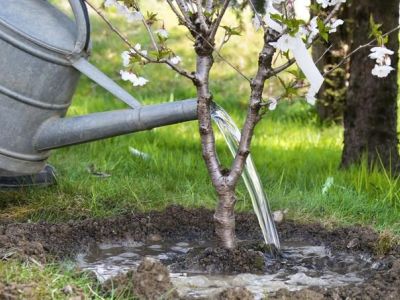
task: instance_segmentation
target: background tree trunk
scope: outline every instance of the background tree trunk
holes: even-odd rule
[[[346,98],[349,75],[349,63],[347,63],[335,70],[326,77],[324,84],[318,94],[316,107],[320,121],[324,123],[328,122],[341,123],[343,120],[343,113],[345,100]],[[314,61],[318,61],[317,67],[324,72],[328,71],[342,60],[348,53],[351,36],[349,31],[351,27],[349,24],[349,4],[345,4],[342,8],[338,16],[338,18],[345,20],[345,24],[339,26],[336,33],[334,33],[330,36],[329,43],[324,43],[321,41],[315,43],[312,48],[312,52]],[[331,47],[330,51],[326,52],[329,47]]]
[[[385,168],[393,170],[399,167],[399,161],[397,127],[397,97],[398,93],[397,76],[397,70],[391,73],[387,78],[382,79],[372,76],[371,72],[375,62],[367,56],[371,50],[367,48],[360,51],[352,57],[350,71],[350,81],[344,109],[344,147],[342,155],[342,167],[347,167],[355,163],[359,163],[364,154],[367,158],[370,166],[382,163]],[[399,20],[399,0],[387,0],[383,1],[369,0],[352,1],[351,14],[354,19],[352,49],[368,42],[369,38],[369,20],[371,13],[376,22],[384,24],[382,30],[386,32],[398,26]],[[392,57],[392,65],[397,69],[398,63],[398,52],[399,46],[398,31],[390,36],[390,43],[386,46],[396,52]]]

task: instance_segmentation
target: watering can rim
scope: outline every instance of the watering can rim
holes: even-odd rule
[[[83,56],[90,51],[90,23],[87,8],[83,0],[68,0],[72,9],[75,20],[75,28],[68,26],[67,19],[72,20],[53,5],[45,0],[43,1],[29,1],[19,0],[17,1],[7,1],[0,12],[0,25],[15,35],[33,44],[35,48],[39,47],[41,49],[69,59],[78,56]],[[54,42],[48,38],[48,34],[43,32],[44,28],[43,23],[36,24],[32,30],[27,26],[31,24],[25,24],[18,18],[14,18],[14,10],[19,9],[30,3],[33,7],[37,8],[36,13],[41,13],[41,18],[35,18],[35,15],[26,14],[28,18],[22,21],[29,21],[29,18],[33,18],[41,20],[42,18],[56,26],[55,30],[61,35]],[[10,37],[0,31],[0,38],[10,41]],[[14,36],[12,44],[20,44]],[[54,40],[54,34],[50,34],[51,38]]]

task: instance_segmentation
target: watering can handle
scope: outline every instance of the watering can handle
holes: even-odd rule
[[[82,52],[82,50],[87,51],[89,47],[90,39],[90,24],[89,17],[86,5],[85,6],[84,0],[69,0],[69,2],[73,12],[77,26],[77,38],[73,54],[78,54]]]

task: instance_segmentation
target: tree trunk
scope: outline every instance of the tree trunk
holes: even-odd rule
[[[198,37],[195,45],[195,49],[197,54],[196,73],[196,77],[195,84],[197,89],[198,105],[197,109],[199,122],[199,130],[202,146],[202,154],[211,178],[212,183],[218,195],[218,204],[214,215],[215,227],[215,231],[221,246],[227,249],[232,249],[236,247],[235,222],[234,208],[236,201],[235,191],[236,183],[231,185],[227,184],[227,174],[221,171],[222,167],[218,160],[215,147],[215,139],[212,127],[211,111],[212,95],[209,86],[209,74],[214,62],[212,54],[213,50],[209,45],[202,37]]]
[[[335,70],[326,77],[323,85],[318,94],[316,106],[318,115],[321,122],[326,123],[334,122],[335,123],[341,123],[343,120],[343,110],[346,97],[349,74],[349,64],[347,63]],[[342,60],[348,53],[350,39],[350,35],[348,23],[349,14],[348,3],[341,8],[338,18],[345,20],[345,24],[338,27],[337,32],[332,34],[330,37],[329,44],[321,41],[315,43],[312,48],[313,59],[318,62],[317,66],[324,72],[328,71],[341,62]],[[331,47],[329,51],[326,52],[329,47]]]
[[[215,227],[215,232],[221,243],[222,247],[229,249],[232,249],[236,247],[235,224],[235,218],[234,209],[236,201],[235,190],[233,189],[228,189],[221,193],[218,191],[218,204],[214,215]]]
[[[365,48],[354,55],[351,61],[349,86],[344,111],[344,147],[342,155],[342,168],[359,163],[365,155],[370,166],[377,165],[392,171],[399,167],[399,161],[397,127],[397,97],[398,93],[397,78],[397,70],[393,72],[386,78],[382,79],[375,77],[370,73],[376,63],[368,57],[371,49]],[[366,44],[369,40],[369,20],[371,13],[376,22],[383,24],[382,31],[386,32],[398,26],[399,20],[399,0],[387,0],[383,1],[367,0],[359,0],[352,3],[351,14],[354,20],[354,27],[352,49],[356,49],[360,45]],[[398,63],[398,52],[399,46],[397,30],[391,37],[387,47],[396,53],[392,57],[392,65],[397,69]]]

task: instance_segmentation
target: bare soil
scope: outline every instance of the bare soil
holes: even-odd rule
[[[108,242],[126,240],[143,241],[166,240],[213,240],[213,212],[203,209],[187,209],[182,207],[172,206],[161,212],[130,214],[108,219],[90,219],[57,224],[41,223],[4,223],[0,225],[0,258],[7,259],[13,258],[21,260],[32,259],[42,262],[65,259],[85,250],[92,242]],[[271,299],[400,299],[400,247],[383,244],[381,237],[370,228],[358,226],[328,229],[320,224],[302,224],[291,221],[285,221],[278,225],[279,234],[283,241],[302,240],[311,245],[323,245],[335,251],[339,250],[351,253],[363,253],[376,256],[379,251],[380,265],[366,274],[366,280],[361,284],[335,288],[315,288],[294,292],[282,290],[270,295]],[[264,253],[269,249],[259,249],[257,245],[247,246],[229,253],[219,248],[188,253],[187,260],[181,263],[190,264],[197,260],[197,266],[209,271],[236,272],[260,272],[264,270],[259,258],[260,252]],[[236,230],[239,239],[249,241],[261,241],[262,238],[255,215],[247,213],[237,214]],[[239,299],[247,291],[231,290],[221,295],[221,299]],[[143,286],[151,286],[148,276],[146,280],[138,278],[136,272],[120,279],[125,284],[127,279],[146,282]],[[158,266],[143,266],[143,269],[158,274],[164,274]],[[0,279],[0,290],[12,294],[11,285],[2,284]],[[165,282],[165,288],[170,291],[169,283]],[[169,278],[166,274],[163,278]]]

